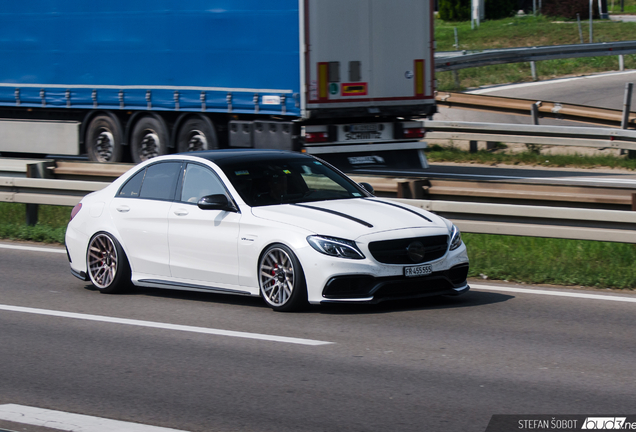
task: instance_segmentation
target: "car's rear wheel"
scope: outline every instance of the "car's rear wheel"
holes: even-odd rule
[[[131,272],[129,263],[123,249],[117,240],[109,234],[101,232],[95,235],[91,238],[87,252],[87,267],[90,280],[93,285],[102,293],[116,293],[125,291],[131,284]]]
[[[307,304],[307,291],[304,274],[301,265],[294,253],[287,247],[281,244],[275,244],[268,247],[263,253],[259,261],[259,283],[261,296],[273,310],[286,312],[300,310]]]

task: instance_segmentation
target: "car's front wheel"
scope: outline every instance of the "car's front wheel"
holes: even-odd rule
[[[129,263],[123,249],[117,240],[109,234],[102,232],[94,235],[90,240],[87,252],[87,267],[90,280],[93,285],[102,293],[116,293],[125,291],[131,284],[131,272]]]
[[[276,311],[288,312],[302,309],[307,303],[307,291],[304,274],[299,261],[294,253],[287,246],[280,244],[275,244],[268,247],[263,253],[259,261],[259,283],[261,295],[268,305]]]

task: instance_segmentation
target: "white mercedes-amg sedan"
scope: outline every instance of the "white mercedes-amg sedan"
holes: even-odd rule
[[[237,149],[187,153],[154,158],[134,167],[103,190],[89,194],[73,209],[65,239],[72,273],[104,293],[120,292],[132,286],[139,286],[256,296],[261,296],[270,307],[278,311],[298,310],[308,303],[375,303],[383,300],[443,295],[458,295],[467,292],[468,257],[458,229],[448,220],[416,207],[374,197],[370,185],[359,185],[325,162],[308,155],[272,150]]]

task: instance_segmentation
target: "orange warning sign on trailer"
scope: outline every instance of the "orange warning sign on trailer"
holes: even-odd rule
[[[366,81],[361,83],[343,83],[341,87],[342,89],[342,96],[360,96],[367,95],[367,85]]]

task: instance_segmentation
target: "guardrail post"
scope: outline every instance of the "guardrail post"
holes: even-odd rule
[[[532,61],[530,62],[531,68],[531,72],[533,81],[537,81],[537,78],[536,65],[534,61]]]
[[[623,56],[622,54],[618,56],[619,60],[619,71],[624,71],[624,54]]]
[[[39,205],[37,204],[31,204],[27,203],[26,206],[26,224],[29,226],[34,226],[37,224],[38,220]]]
[[[531,112],[532,120],[534,125],[538,125],[539,123],[539,113],[538,109],[541,104],[541,102],[537,102],[531,105]]]
[[[476,153],[478,150],[478,142],[476,141],[470,141],[469,144],[469,152],[472,153]]]
[[[631,108],[631,104],[633,87],[633,83],[626,83],[625,89],[624,100],[623,114],[622,118],[621,127],[623,129],[627,129],[629,122],[629,116]]]
[[[593,43],[593,0],[590,0],[589,3],[589,43]]]
[[[39,162],[35,163],[27,164],[27,168],[26,173],[27,178],[52,178],[50,171],[48,167],[52,165],[52,162]],[[26,224],[29,226],[35,226],[38,221],[39,205],[27,203],[26,206]]]
[[[414,199],[423,199],[425,194],[423,187],[426,181],[422,180],[412,180],[414,181],[400,182],[397,185],[397,198]]]

